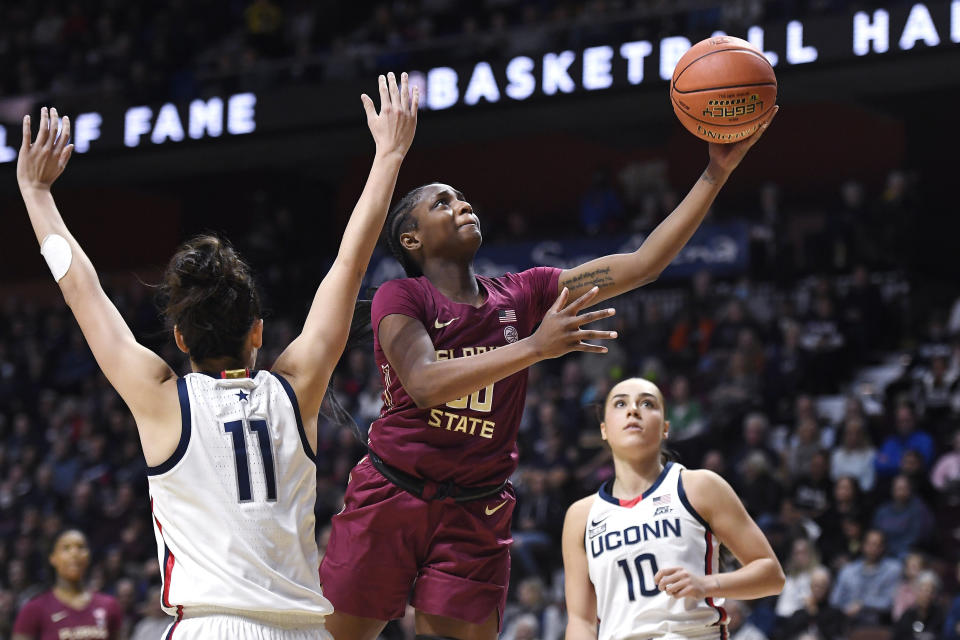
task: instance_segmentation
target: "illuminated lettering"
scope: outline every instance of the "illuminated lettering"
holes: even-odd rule
[[[135,147],[139,145],[141,136],[150,132],[150,120],[152,116],[152,111],[149,107],[143,106],[129,108],[125,113],[124,142],[125,146],[130,147]]]
[[[960,0],[954,0],[951,4],[951,40],[955,43],[960,43]]]
[[[218,138],[223,132],[223,103],[222,99],[215,97],[207,101],[196,99],[189,104],[189,136],[193,139],[199,139],[207,135]]]
[[[88,113],[82,113],[77,116],[73,124],[73,141],[75,146],[75,150],[79,153],[84,153],[89,150],[91,142],[100,138],[100,128],[102,124],[102,117],[99,113],[93,112]]]
[[[492,104],[499,101],[500,95],[496,80],[491,67],[488,62],[479,62],[475,67],[466,91],[464,98],[464,103],[468,105],[473,105],[478,103],[482,97]]]
[[[779,61],[778,55],[774,52],[764,51],[764,45],[765,33],[763,28],[758,26],[751,26],[748,30],[746,39],[758,49],[763,52],[771,66],[776,67]]]
[[[940,44],[940,39],[932,18],[926,6],[918,3],[912,7],[899,42],[899,47],[904,50],[912,49],[918,40],[923,40],[927,46],[936,46]]]
[[[558,54],[548,52],[543,59],[543,66],[542,91],[548,95],[554,95],[558,90],[564,93],[570,93],[575,89],[575,85],[568,72],[569,68],[576,58],[576,54],[572,51],[564,51]]]
[[[818,52],[816,48],[812,46],[804,46],[803,41],[803,23],[795,20],[788,23],[787,28],[787,60],[791,65],[812,63],[818,58]]]
[[[691,47],[691,43],[688,38],[681,36],[674,36],[661,39],[660,45],[660,66],[659,71],[661,79],[666,80],[670,80],[678,62],[685,52]]]
[[[647,41],[637,41],[625,43],[620,47],[620,55],[627,60],[627,74],[628,82],[633,85],[640,84],[644,78],[644,60],[652,51],[652,45]]]
[[[882,9],[874,11],[872,20],[866,12],[857,12],[854,17],[853,38],[853,52],[858,56],[863,56],[870,52],[872,45],[872,50],[877,53],[885,53],[889,48],[889,13]]]
[[[256,96],[252,93],[235,94],[229,98],[228,103],[227,130],[231,135],[240,135],[252,133],[256,127],[254,110],[256,103]]]
[[[160,144],[164,142],[168,139],[175,141],[181,141],[184,137],[184,130],[179,115],[175,106],[171,102],[163,105],[158,113],[156,121],[151,137],[151,141],[156,144]]]
[[[13,148],[7,145],[7,134],[6,127],[0,124],[0,163],[8,163],[17,158],[17,151]]]
[[[588,90],[606,89],[612,86],[613,82],[611,61],[614,53],[612,48],[608,46],[599,46],[585,49],[583,56],[583,87]]]
[[[508,64],[506,68],[506,76],[509,83],[504,92],[511,98],[517,100],[524,100],[530,97],[534,93],[536,86],[536,81],[533,74],[534,62],[531,58],[524,56],[519,56],[512,59]]]
[[[441,425],[441,419],[444,413],[441,409],[431,409],[429,413],[428,424],[430,426],[439,428]]]
[[[495,425],[493,421],[484,420],[481,427],[480,436],[485,438],[492,439]]]
[[[427,106],[433,110],[442,110],[453,106],[459,98],[458,79],[456,71],[448,67],[438,67],[430,70],[427,75],[427,88],[426,97]]]

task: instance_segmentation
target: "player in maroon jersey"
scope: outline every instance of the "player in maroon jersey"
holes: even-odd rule
[[[516,498],[507,480],[518,464],[516,438],[526,391],[527,366],[574,351],[603,352],[607,349],[588,341],[617,337],[613,332],[582,329],[582,325],[613,315],[612,308],[578,315],[583,308],[654,281],[696,231],[726,179],[769,125],[773,113],[756,135],[735,144],[709,144],[709,165],[681,203],[633,253],[606,256],[569,270],[541,267],[492,279],[474,274],[473,258],[481,243],[480,223],[460,191],[441,183],[428,184],[407,194],[390,212],[384,229],[392,250],[409,277],[384,283],[375,294],[372,305],[375,358],[384,381],[383,410],[368,432],[369,452],[352,471],[342,512],[333,518],[329,544],[320,568],[324,592],[336,608],[326,625],[337,640],[373,640],[389,619],[402,617],[408,599],[416,610],[417,639],[495,639],[505,603],[509,572],[510,519]]]
[[[56,579],[52,589],[37,596],[24,605],[14,623],[12,640],[116,640],[120,639],[123,616],[119,603],[111,596],[89,590],[84,583],[84,578],[90,563],[90,551],[85,535],[77,530],[65,530],[55,540],[49,560],[55,571]]]

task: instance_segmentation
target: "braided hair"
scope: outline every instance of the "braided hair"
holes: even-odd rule
[[[390,252],[400,264],[408,277],[419,277],[423,275],[422,268],[403,247],[400,238],[402,234],[417,228],[417,220],[411,213],[414,207],[419,203],[423,190],[430,185],[423,185],[410,191],[393,206],[389,212],[384,227],[387,242]]]

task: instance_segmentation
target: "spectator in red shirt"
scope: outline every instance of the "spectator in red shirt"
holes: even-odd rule
[[[52,589],[41,594],[26,603],[20,611],[14,623],[12,640],[90,640],[95,639],[116,640],[120,638],[123,616],[120,606],[113,597],[92,591],[85,586],[84,581],[86,572],[90,564],[90,549],[85,535],[78,530],[70,529],[61,533],[55,538],[49,560],[56,574],[55,583]]]

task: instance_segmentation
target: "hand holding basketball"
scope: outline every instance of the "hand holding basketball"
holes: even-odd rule
[[[419,89],[415,85],[411,94],[408,85],[408,76],[405,72],[401,74],[401,82],[399,88],[395,76],[391,71],[387,76],[379,75],[378,82],[381,106],[379,115],[372,100],[367,94],[360,95],[366,112],[368,125],[376,143],[376,151],[378,155],[396,153],[404,156],[411,145],[416,129],[419,104]]]
[[[770,113],[756,131],[747,138],[731,144],[715,143],[709,143],[709,152],[711,164],[720,171],[728,174],[736,168],[749,150],[760,138],[765,132],[778,111],[780,106],[774,106]]]

